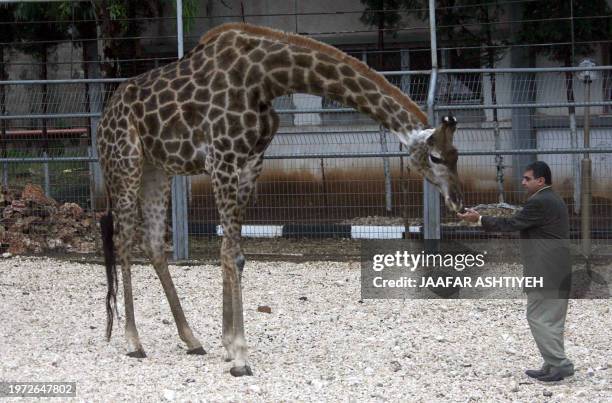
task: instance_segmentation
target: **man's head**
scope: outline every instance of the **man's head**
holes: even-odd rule
[[[530,164],[526,167],[523,175],[522,184],[527,191],[528,195],[532,195],[544,187],[552,185],[552,176],[550,168],[544,161],[537,161]]]

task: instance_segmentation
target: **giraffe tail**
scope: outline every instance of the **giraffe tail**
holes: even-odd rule
[[[102,216],[100,220],[100,224],[103,250],[106,269],[107,285],[108,288],[106,298],[106,310],[107,316],[106,335],[107,341],[110,341],[113,323],[113,314],[117,314],[116,303],[116,293],[118,286],[117,274],[114,250],[113,234],[114,230],[110,196],[108,199],[108,209],[106,215]]]

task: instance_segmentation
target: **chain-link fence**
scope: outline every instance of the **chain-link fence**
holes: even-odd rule
[[[421,48],[395,44],[394,49],[376,50],[374,46],[343,45],[344,39],[377,31],[367,30],[338,31],[309,22],[317,12],[303,9],[297,0],[293,11],[287,13],[227,15],[213,13],[215,19],[199,16],[191,18],[198,24],[235,20],[275,25],[274,18],[295,18],[295,28],[304,25],[311,36],[336,40],[348,53],[385,72],[388,79],[428,111],[433,124],[450,112],[460,121],[454,141],[460,152],[459,170],[467,206],[486,205],[492,209],[521,204],[525,197],[520,185],[523,167],[537,158],[551,165],[555,190],[564,198],[571,213],[572,237],[580,237],[580,164],[584,151],[585,126],[588,126],[593,189],[592,210],[593,237],[604,238],[612,236],[612,116],[612,68],[532,68],[460,69],[452,63],[458,49],[468,54],[473,47],[448,47],[430,53],[427,22],[413,32],[419,39]],[[281,118],[281,126],[268,150],[256,193],[248,207],[244,236],[287,236],[376,238],[398,238],[423,235],[432,215],[424,212],[424,180],[409,168],[400,141],[366,116],[327,99],[305,94],[295,94],[278,98],[273,103]],[[105,198],[92,137],[105,101],[122,79],[100,79],[105,66],[98,59],[103,40],[138,42],[138,54],[118,57],[119,73],[137,74],[174,59],[177,46],[188,48],[198,39],[193,30],[178,41],[172,31],[175,18],[130,16],[118,23],[143,25],[147,28],[138,35],[110,38],[69,39],[46,50],[45,61],[38,53],[28,54],[22,43],[3,43],[2,78],[0,85],[2,186],[6,189],[21,189],[28,183],[39,184],[45,194],[60,203],[77,203],[88,217],[105,207]],[[188,181],[185,214],[173,215],[187,221],[189,238],[216,237],[221,233],[209,178],[197,175]],[[443,237],[483,236],[476,229],[458,225],[456,218],[441,206],[441,217],[433,220]],[[596,71],[597,77],[588,84],[578,76],[583,71]],[[6,230],[15,224],[15,217],[4,212]],[[343,18],[359,18],[363,11],[347,10]],[[73,27],[93,20],[73,18]],[[8,195],[5,204],[20,197]],[[46,42],[43,37],[29,45]],[[433,55],[442,60],[440,69]],[[30,21],[33,26],[47,21]],[[86,230],[96,231],[94,224]],[[610,64],[603,55],[601,61]]]

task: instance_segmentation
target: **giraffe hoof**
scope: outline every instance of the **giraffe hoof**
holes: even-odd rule
[[[249,366],[245,365],[246,366],[238,367],[232,367],[230,370],[230,374],[235,377],[248,376],[252,376],[253,374]]]
[[[207,352],[201,346],[187,351],[187,354],[190,355],[205,355],[206,353]]]
[[[146,358],[146,354],[142,348],[135,351],[127,353],[126,355],[129,357],[134,358]]]

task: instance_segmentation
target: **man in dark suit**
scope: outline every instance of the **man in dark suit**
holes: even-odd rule
[[[525,289],[527,296],[527,317],[533,337],[544,360],[540,370],[527,370],[526,375],[544,382],[558,381],[574,374],[573,363],[567,359],[564,350],[564,331],[571,278],[571,266],[569,250],[569,219],[566,203],[551,189],[552,177],[549,165],[539,160],[526,167],[522,183],[529,197],[522,210],[509,218],[481,216],[476,210],[468,209],[464,214],[458,213],[458,217],[469,222],[479,222],[485,231],[507,232],[520,231],[520,247],[525,276],[543,277],[543,286],[535,289]]]

